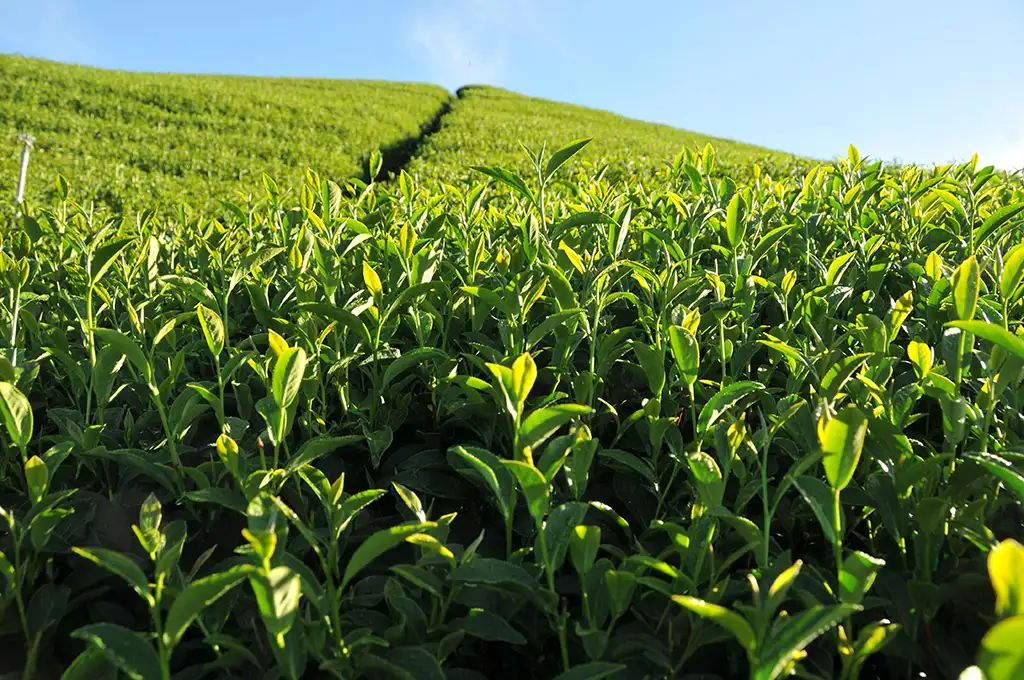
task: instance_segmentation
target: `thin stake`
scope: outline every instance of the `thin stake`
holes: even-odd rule
[[[21,216],[20,207],[23,201],[24,190],[27,177],[27,173],[30,153],[35,140],[34,136],[27,134],[18,134],[16,138],[24,144],[21,155],[21,163],[20,172],[16,195],[16,216]]]

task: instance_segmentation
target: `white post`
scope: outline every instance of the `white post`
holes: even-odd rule
[[[21,165],[19,178],[16,195],[16,206],[18,215],[20,215],[20,207],[23,201],[24,190],[27,177],[27,173],[30,153],[35,139],[32,135],[26,134],[20,134],[16,137],[24,144],[21,155]]]

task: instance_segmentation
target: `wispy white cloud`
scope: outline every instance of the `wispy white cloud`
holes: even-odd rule
[[[453,89],[468,84],[486,84],[499,85],[506,75],[514,47],[526,41],[545,41],[545,24],[541,16],[545,8],[545,0],[452,0],[443,2],[423,2],[423,12],[412,20],[409,36],[425,60],[432,77],[446,87]]]
[[[0,50],[7,52],[19,52],[27,55],[66,60],[83,59],[88,56],[89,48],[77,0],[0,0]]]

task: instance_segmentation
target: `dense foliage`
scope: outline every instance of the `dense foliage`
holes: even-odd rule
[[[55,202],[7,225],[2,244],[0,399],[3,449],[0,622],[9,677],[130,678],[544,678],[779,677],[796,667],[806,678],[952,677],[977,660],[972,677],[1020,678],[1024,575],[1021,538],[1024,485],[1024,256],[1021,182],[972,165],[890,173],[856,155],[783,182],[755,172],[749,183],[717,178],[713,150],[685,154],[650,183],[613,184],[580,173],[554,181],[583,141],[534,160],[532,181],[500,167],[482,167],[476,183],[427,189],[403,173],[393,184],[335,183],[310,174],[290,203],[268,176],[261,201],[228,209],[222,221],[170,210],[106,222],[73,201],[78,191],[59,178]]]
[[[236,200],[236,191],[261,194],[260,173],[269,172],[289,188],[300,186],[306,167],[313,167],[328,176],[342,178],[362,172],[370,153],[416,137],[448,103],[450,95],[441,87],[389,82],[126,73],[0,54],[0,186],[4,194],[0,216],[6,216],[18,177],[20,146],[13,139],[17,132],[36,136],[25,197],[31,202],[49,203],[53,198],[53,179],[58,173],[75,178],[79,199],[117,210],[160,207],[174,211],[177,201],[205,207],[215,206],[220,199]]]
[[[529,166],[524,160],[520,143],[537,150],[546,144],[551,151],[569,139],[592,137],[595,141],[578,159],[595,174],[603,170],[610,181],[628,178],[650,178],[685,147],[698,148],[712,142],[718,154],[718,168],[738,177],[748,177],[755,162],[778,176],[807,173],[812,164],[809,160],[755,146],[708,136],[658,124],[629,119],[603,111],[530,97],[491,87],[469,86],[461,89],[449,115],[444,118],[439,133],[430,136],[407,170],[418,178],[449,182],[467,174],[472,165],[495,164],[525,172]]]

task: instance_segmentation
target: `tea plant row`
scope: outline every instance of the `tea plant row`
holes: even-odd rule
[[[26,198],[45,207],[55,199],[53,179],[58,173],[75,180],[77,198],[84,207],[91,201],[114,213],[160,208],[176,212],[179,202],[211,211],[220,208],[220,200],[245,203],[248,194],[262,195],[261,174],[268,171],[290,189],[301,184],[305,167],[314,167],[330,177],[347,177],[361,172],[370,153],[419,136],[423,127],[444,107],[451,96],[441,87],[388,82],[128,73],[76,66],[0,54],[0,139],[4,140],[0,166],[0,218],[14,214],[10,204],[18,174],[16,133],[30,133],[37,137],[30,167]]]
[[[309,172],[291,202],[268,175],[262,200],[229,206],[220,220],[193,211],[144,212],[109,221],[75,203],[76,189],[59,177],[52,205],[30,209],[3,233],[0,386],[3,454],[0,606],[6,677],[129,678],[431,678],[556,677],[560,680],[687,677],[930,677],[1016,678],[1024,665],[1024,548],[1020,547],[1024,493],[1024,245],[1022,181],[970,163],[931,170],[884,167],[857,154],[780,181],[753,165],[746,181],[717,170],[715,150],[686,151],[645,180],[612,181],[566,165],[588,144],[583,139],[546,155],[531,151],[523,173],[495,165],[478,167],[472,183],[419,183],[403,172],[394,183],[335,182]]]

